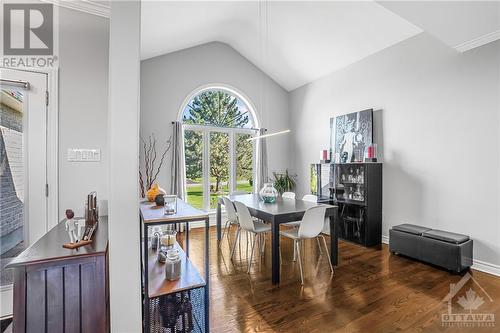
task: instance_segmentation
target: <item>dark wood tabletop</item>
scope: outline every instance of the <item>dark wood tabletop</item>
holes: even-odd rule
[[[93,236],[93,242],[89,244],[76,249],[67,249],[62,247],[63,243],[68,243],[70,240],[68,233],[65,229],[65,222],[59,223],[50,230],[36,242],[30,246],[9,263],[5,268],[10,268],[36,264],[48,261],[63,260],[85,256],[93,256],[106,253],[108,244],[108,231],[107,216],[100,216],[98,226]]]
[[[327,206],[326,217],[333,215],[336,207],[331,205],[295,199],[283,199],[282,197],[278,197],[275,203],[266,203],[260,198],[259,194],[241,194],[237,195],[231,195],[227,196],[232,202],[237,201],[241,202],[247,206],[253,215],[269,222],[273,216],[273,220],[279,223],[294,221],[296,220],[300,220],[304,214],[306,210],[320,205]]]

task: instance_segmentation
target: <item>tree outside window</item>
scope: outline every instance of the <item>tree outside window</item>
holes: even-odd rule
[[[208,90],[200,93],[190,100],[184,109],[183,116],[183,121],[185,125],[185,150],[187,193],[187,199],[189,203],[200,209],[215,208],[217,196],[228,194],[231,188],[238,191],[252,192],[253,180],[253,167],[254,151],[252,142],[248,141],[253,132],[253,125],[252,116],[247,105],[231,93],[221,90]],[[208,152],[209,170],[203,173],[203,155],[205,141],[209,146]],[[204,201],[204,189],[207,182],[209,186],[208,203]],[[235,175],[231,178],[231,171],[234,167]],[[204,142],[204,134],[208,136]]]

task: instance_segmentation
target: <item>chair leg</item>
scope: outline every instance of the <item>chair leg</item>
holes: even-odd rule
[[[248,236],[249,238],[249,233],[247,230],[245,233],[246,238],[245,236],[246,240],[246,255],[248,259],[248,245],[249,241]]]
[[[296,262],[297,257],[297,253],[296,248],[297,240],[294,239],[293,242],[294,243],[293,246],[293,262]]]
[[[302,266],[300,250],[300,244],[298,241],[294,244],[296,244],[296,246],[298,258],[299,265],[301,277],[301,285],[304,285],[303,269]]]
[[[241,229],[242,228],[238,227],[236,236],[233,246],[231,253],[231,261],[233,258],[236,247],[236,243],[238,242],[240,234]]]
[[[330,255],[328,249],[326,241],[324,236],[320,235],[317,238],[319,242],[319,238],[321,237],[323,241],[323,245],[324,244],[327,256],[329,265],[332,273],[334,273],[334,269],[331,263]]]
[[[264,255],[265,251],[265,248],[266,240],[264,232],[262,235],[262,240],[263,240],[262,244],[262,248],[261,255]]]
[[[262,239],[261,234],[256,234],[257,239],[258,243],[258,248],[259,258],[260,256],[262,245]]]
[[[220,247],[222,242],[224,238],[224,236],[226,232],[226,230],[228,227],[229,220],[225,223],[224,227],[220,242],[219,243],[219,247]],[[227,235],[228,240],[229,240],[229,236]],[[229,234],[229,231],[228,232]]]
[[[318,237],[316,237],[318,247],[320,255],[321,254],[324,252],[322,252],[322,248]]]
[[[282,255],[281,243],[280,241],[279,249],[280,263],[280,267],[283,262]]]
[[[251,250],[250,259],[248,263],[248,268],[247,272],[248,274],[250,273],[251,265],[253,258],[254,249],[257,236],[256,238],[255,236],[252,243]]]

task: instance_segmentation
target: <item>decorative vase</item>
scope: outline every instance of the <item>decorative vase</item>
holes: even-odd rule
[[[260,196],[262,200],[266,203],[275,203],[278,196],[278,192],[272,183],[265,183],[264,186],[259,193]]]
[[[158,183],[154,183],[152,187],[147,191],[146,196],[149,202],[154,202],[157,195],[162,194],[166,194],[165,190],[159,187]]]

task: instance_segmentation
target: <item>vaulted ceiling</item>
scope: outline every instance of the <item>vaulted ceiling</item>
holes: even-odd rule
[[[289,91],[346,66],[399,42],[425,31],[461,53],[496,40],[500,39],[500,1],[381,1],[288,1],[192,1],[142,0],[142,58],[145,59],[214,41],[224,42],[235,49]],[[107,0],[40,0],[101,16],[109,17],[111,3]]]
[[[168,2],[144,1],[142,7],[142,58],[145,59],[213,41],[220,41],[228,44],[266,73],[287,90],[291,90],[348,65],[421,32],[421,29],[376,3],[371,1],[355,2],[244,2],[240,1],[224,2]]]

